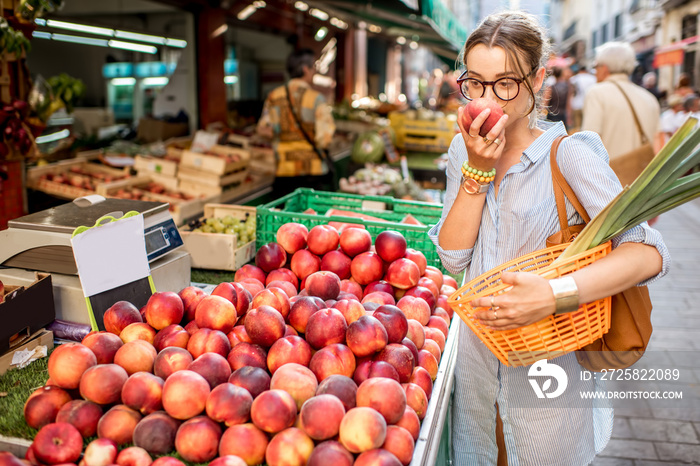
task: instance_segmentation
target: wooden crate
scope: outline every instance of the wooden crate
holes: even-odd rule
[[[183,151],[180,167],[182,168],[187,167],[219,175],[224,175],[244,168],[249,164],[250,155],[248,150],[225,146],[215,145],[210,149],[208,153],[200,153],[187,150]]]
[[[38,346],[42,345],[47,347],[47,353],[54,347],[53,332],[45,329],[41,329],[33,334],[21,344],[11,347],[9,351],[8,351],[0,357],[0,375],[3,375],[8,370],[13,367],[12,362],[13,356],[16,351],[31,350],[35,349]]]
[[[153,172],[147,171],[138,171],[138,177],[144,177],[149,178],[153,181],[164,186],[167,190],[176,191],[180,190],[179,184],[179,180],[177,177],[165,175]]]
[[[249,172],[264,175],[274,175],[277,168],[277,164],[274,149],[267,147],[260,147],[253,146],[249,147],[250,153]]]
[[[88,162],[84,159],[74,159],[72,160],[67,160],[44,166],[30,168],[27,172],[27,187],[59,197],[67,199],[72,199],[97,193],[103,185],[109,184],[114,181],[109,180],[109,177],[119,180],[127,180],[132,177],[129,173],[129,168],[119,169],[111,168],[103,165]],[[87,173],[91,177],[98,178],[100,177],[108,179],[101,182],[95,182],[94,189],[89,189],[84,186],[78,186],[66,184],[52,180],[46,179],[43,175],[62,176],[85,176],[78,174],[72,174],[71,169],[79,169]]]
[[[245,244],[238,244],[236,236],[230,234],[192,232],[181,228],[180,233],[183,240],[185,249],[191,254],[192,267],[217,270],[236,270],[251,260],[256,255],[255,239]],[[256,216],[256,208],[252,207],[223,204],[205,204],[203,218],[220,217],[230,215],[239,220],[246,219],[246,214]]]
[[[179,164],[179,160],[173,160],[175,157],[164,158],[140,155],[136,155],[134,159],[134,169],[140,172],[150,172],[171,177],[175,177],[177,174]]]

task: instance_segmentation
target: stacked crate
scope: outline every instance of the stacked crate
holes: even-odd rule
[[[145,176],[150,178],[155,182],[162,185],[170,190],[178,190],[179,181],[177,175],[179,164],[179,158],[169,154],[164,157],[157,157],[141,155],[136,155],[134,161],[134,167],[139,176]]]
[[[199,153],[184,149],[177,176],[180,190],[186,193],[209,198],[223,195],[228,190],[235,188],[245,181],[248,175],[250,152],[246,149],[228,146],[215,145],[205,153]]]

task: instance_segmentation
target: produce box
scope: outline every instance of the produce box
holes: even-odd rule
[[[390,125],[394,129],[396,136],[396,146],[402,149],[412,151],[443,152],[447,151],[457,131],[456,120],[445,117],[439,118],[432,120],[418,120],[408,119],[405,114],[397,112],[393,112],[389,114]]]
[[[415,201],[405,201],[386,196],[373,196],[317,191],[307,188],[299,188],[290,194],[257,208],[257,223],[256,240],[258,248],[276,240],[276,232],[284,223],[297,222],[306,225],[309,229],[317,225],[337,222],[363,225],[369,231],[373,238],[383,231],[392,230],[401,232],[407,240],[408,247],[421,251],[426,257],[428,264],[444,270],[434,245],[427,235],[429,228],[438,222],[442,213],[442,205]],[[377,219],[370,220],[357,216],[325,215],[331,209],[352,212],[356,215],[372,216]],[[409,215],[423,225],[404,223]],[[315,213],[305,213],[310,210]]]
[[[134,169],[140,172],[150,172],[168,176],[175,177],[177,174],[180,158],[168,155],[165,157],[156,157],[141,155],[136,155],[134,159]]]
[[[248,171],[247,167],[242,167],[237,170],[222,176],[208,172],[194,169],[187,167],[182,167],[178,175],[178,179],[182,182],[187,182],[212,187],[222,187],[242,182],[248,176]]]
[[[205,153],[194,152],[190,150],[184,150],[182,156],[180,165],[181,169],[186,167],[218,175],[223,175],[245,168],[248,164],[250,157],[249,151],[228,146],[214,145]]]
[[[193,137],[186,136],[188,137],[177,137],[171,138],[165,141],[166,151],[166,158],[170,158],[180,160],[182,156],[183,151],[190,149],[191,145],[192,145]]]
[[[184,224],[186,220],[196,217],[202,212],[205,201],[204,197],[191,195],[183,192],[170,190],[154,181],[149,177],[136,177],[131,179],[113,183],[102,187],[97,193],[106,197],[161,202],[170,204],[169,210],[176,225]]]
[[[165,175],[149,171],[138,171],[137,173],[139,177],[143,177],[148,178],[152,181],[163,186],[166,190],[173,191],[182,191],[179,186],[179,179],[174,176]]]
[[[116,181],[125,180],[131,177],[128,167],[121,169],[112,168],[99,164],[89,162],[83,159],[77,159],[63,161],[39,167],[30,168],[27,172],[27,187],[66,199],[71,199],[94,194],[102,187]]]
[[[323,168],[321,160],[306,141],[295,141],[293,142],[278,143],[276,150],[278,160],[276,170],[276,176],[323,175]]]
[[[185,249],[190,253],[193,268],[198,268],[220,270],[236,270],[252,259],[256,254],[255,239],[244,244],[240,244],[235,234],[194,232],[184,228],[180,232],[183,240]],[[223,204],[205,204],[203,219],[210,218],[231,216],[237,221],[244,220],[250,215],[255,216],[256,211],[255,207],[242,206]]]
[[[51,276],[47,274],[37,274],[35,282],[28,287],[18,286],[5,282],[5,291],[4,302],[0,303],[0,320],[3,324],[0,328],[0,353],[4,353],[14,346],[26,341],[40,329],[46,326],[56,319]]]
[[[28,350],[30,351],[34,349],[38,346],[46,346],[48,353],[54,346],[53,332],[42,328],[41,329],[30,335],[24,338],[22,338],[17,342],[4,354],[0,358],[0,375],[4,374],[13,366],[12,362],[15,352]]]

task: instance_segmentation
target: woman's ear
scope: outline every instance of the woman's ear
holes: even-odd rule
[[[535,76],[535,78],[533,84],[533,90],[536,95],[540,90],[544,82],[544,81],[546,74],[546,68],[542,67],[541,67],[536,71]]]

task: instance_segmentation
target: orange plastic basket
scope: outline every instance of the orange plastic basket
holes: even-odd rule
[[[483,326],[473,315],[477,311],[485,308],[473,308],[469,303],[474,299],[486,296],[493,296],[506,292],[511,286],[502,283],[500,277],[502,272],[532,272],[549,279],[557,278],[582,268],[607,255],[612,248],[609,242],[569,258],[566,263],[555,266],[550,265],[570,243],[539,250],[506,263],[474,279],[455,292],[448,300],[451,307],[503,364],[514,367],[530,365],[541,359],[549,359],[581,348],[602,337],[610,328],[611,297],[608,297],[580,306],[578,311],[556,316],[550,316],[538,322],[517,329],[502,331],[495,331]]]

